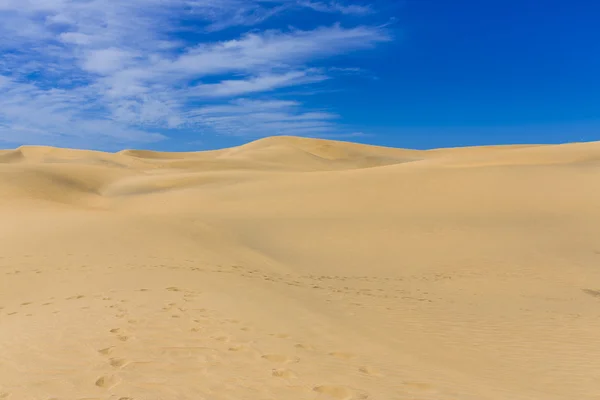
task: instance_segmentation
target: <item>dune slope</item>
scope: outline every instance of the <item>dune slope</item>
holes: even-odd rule
[[[417,151],[280,136],[229,149],[191,153],[165,153],[129,150],[114,154],[30,146],[0,153],[0,399],[137,399],[387,399],[402,400],[599,399],[600,393],[600,143],[583,143],[554,146],[508,146]]]

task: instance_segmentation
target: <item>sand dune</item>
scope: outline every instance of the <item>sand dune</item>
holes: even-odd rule
[[[600,142],[544,146],[507,146],[417,151],[293,137],[261,139],[240,147],[207,152],[167,153],[133,150],[110,153],[28,146],[0,153],[0,399],[22,400],[77,399],[157,400],[174,399],[373,399],[409,400],[556,399],[600,399]]]

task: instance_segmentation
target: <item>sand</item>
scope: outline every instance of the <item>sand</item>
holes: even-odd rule
[[[195,153],[162,153],[133,150],[111,153],[39,147],[0,151],[0,399],[29,400],[373,399],[377,400],[600,399],[600,143],[530,146],[507,146],[415,151],[320,140],[277,136],[235,148]]]

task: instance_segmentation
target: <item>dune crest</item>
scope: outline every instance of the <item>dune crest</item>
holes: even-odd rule
[[[600,392],[600,348],[596,345],[600,330],[600,142],[557,145],[496,146],[418,151],[295,137],[270,137],[232,148],[203,152],[171,153],[129,149],[116,153],[28,146],[0,153],[0,399],[272,399],[571,400],[597,400]]]

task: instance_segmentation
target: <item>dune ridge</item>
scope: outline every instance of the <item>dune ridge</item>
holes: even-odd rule
[[[133,149],[114,153],[36,146],[0,151],[0,394],[0,399],[114,399],[125,400],[192,399],[271,399],[518,400],[599,399],[600,348],[597,344],[600,328],[600,142],[553,145],[493,146],[419,151],[296,137],[271,137],[232,148],[202,152],[169,153]]]

